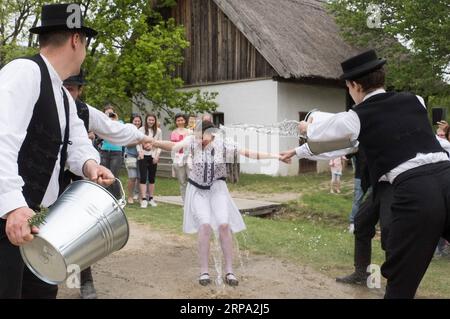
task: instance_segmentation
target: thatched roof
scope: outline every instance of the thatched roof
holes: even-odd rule
[[[317,0],[213,0],[219,7],[256,48],[272,66],[282,78],[310,78],[337,79],[341,73],[340,62],[360,52],[348,44],[341,37],[337,26],[332,16],[326,11],[324,2]]]

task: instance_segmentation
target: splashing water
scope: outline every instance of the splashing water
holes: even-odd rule
[[[219,235],[217,231],[213,231],[212,242],[212,247],[211,251],[215,269],[217,274],[217,276],[214,281],[217,286],[225,290],[224,276],[223,269],[223,255],[220,244]],[[247,250],[242,251],[240,248],[238,239],[235,234],[233,237],[233,246],[234,254],[236,254],[238,259],[239,265],[237,273],[245,273],[244,269],[249,260],[249,251]],[[243,241],[243,245],[246,246],[247,244],[247,236],[246,232],[241,232],[240,235]]]
[[[248,249],[244,250],[241,250],[240,247],[238,239],[235,235],[233,238],[234,240],[234,244],[236,248],[237,253],[240,266],[241,269],[244,274],[245,272],[245,265],[249,263],[249,251]],[[241,232],[240,235],[242,239],[244,248],[245,247],[247,247],[247,233],[245,232]]]
[[[225,130],[230,129],[241,129],[245,131],[252,132],[260,133],[270,135],[277,135],[287,137],[303,138],[298,129],[299,121],[291,120],[283,120],[282,122],[266,125],[247,124],[243,123],[232,124],[229,126],[221,126],[220,128]]]
[[[212,257],[214,262],[214,266],[217,274],[217,276],[215,280],[216,285],[223,288],[225,287],[225,285],[222,278],[223,277],[222,264],[222,253],[219,240],[219,235],[217,231],[213,231],[212,250]]]

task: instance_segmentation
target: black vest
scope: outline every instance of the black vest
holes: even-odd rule
[[[433,132],[427,116],[427,112],[425,108],[419,101],[415,95],[408,93],[400,93],[390,92],[374,95],[366,100],[353,109],[359,117],[361,124],[361,130],[358,139],[361,147],[365,153],[367,159],[372,187],[373,186],[375,190],[379,178],[399,165],[413,158],[419,153],[426,153],[445,152],[440,145]]]
[[[87,105],[82,101],[78,99],[74,102],[76,102],[77,114],[79,118],[83,121],[87,132],[89,131],[89,110]]]
[[[19,174],[22,178],[24,182],[23,191],[23,195],[29,207],[35,210],[38,210],[46,191],[59,154],[61,145],[63,144],[60,160],[61,172],[63,171],[66,159],[66,154],[69,132],[69,106],[67,96],[63,91],[66,120],[66,127],[64,141],[62,141],[60,125],[50,74],[42,57],[39,54],[26,59],[31,60],[38,64],[41,73],[40,94],[38,99],[34,107],[32,117],[27,129],[27,133],[18,155],[18,166]],[[59,180],[63,177],[60,173]]]
[[[83,102],[78,99],[74,102],[76,103],[78,117],[83,121],[87,132],[89,131],[89,109],[87,105]],[[62,193],[73,181],[82,180],[84,178],[77,175],[76,175],[69,170],[65,170],[64,173],[63,179],[60,183],[59,185],[60,189],[59,192]]]

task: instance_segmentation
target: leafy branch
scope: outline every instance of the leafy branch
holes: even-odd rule
[[[48,214],[48,210],[43,210],[39,212],[36,212],[36,214],[28,220],[30,227],[34,226],[38,227],[38,226],[46,223],[46,218]]]

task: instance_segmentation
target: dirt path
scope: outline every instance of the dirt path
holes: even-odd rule
[[[350,287],[337,283],[332,279],[310,268],[267,256],[260,255],[236,256],[236,272],[240,280],[240,285],[234,288],[215,283],[207,287],[200,286],[197,282],[198,273],[196,243],[195,236],[179,236],[153,230],[149,226],[137,224],[132,221],[130,239],[126,247],[95,264],[93,268],[93,273],[99,298],[183,298],[285,298],[380,298],[383,292],[356,287]],[[61,286],[58,298],[79,298],[79,289],[69,289],[65,286]],[[211,266],[211,274],[217,274]]]

